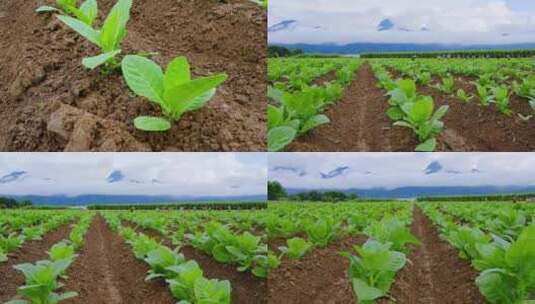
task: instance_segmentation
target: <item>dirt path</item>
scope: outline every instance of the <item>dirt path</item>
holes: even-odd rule
[[[288,149],[292,151],[315,151],[330,152],[353,151],[413,151],[417,143],[410,131],[402,128],[392,128],[390,119],[385,115],[388,107],[387,100],[382,91],[377,88],[377,80],[373,74],[369,63],[365,63],[356,72],[355,79],[349,87],[345,88],[343,96],[338,102],[330,107],[325,114],[330,118],[331,122],[314,130],[308,134],[299,138]]]
[[[24,284],[24,275],[12,267],[15,265],[25,263],[34,263],[40,260],[46,259],[48,255],[46,252],[56,243],[68,237],[71,227],[68,225],[64,225],[53,231],[48,233],[39,241],[30,241],[25,243],[20,249],[9,255],[9,260],[5,263],[0,264],[0,303],[3,303],[13,298],[17,292],[17,288]]]
[[[354,294],[347,273],[349,266],[349,259],[340,255],[340,251],[352,251],[353,245],[361,244],[367,239],[363,236],[346,238],[335,243],[325,248],[319,248],[315,249],[300,260],[295,260],[283,259],[280,267],[271,273],[268,280],[268,303],[297,304],[344,304],[355,303]]]
[[[232,304],[263,304],[267,303],[266,292],[267,294],[267,281],[256,277],[248,271],[244,272],[237,271],[235,265],[228,265],[217,262],[214,258],[203,252],[189,245],[185,245],[180,248],[180,251],[187,260],[195,260],[203,270],[205,276],[210,279],[229,280],[231,284],[232,292]],[[173,248],[175,247],[168,238],[166,238],[157,231],[149,229],[144,229],[138,228],[138,230],[152,237],[162,241],[164,245]],[[135,225],[127,222],[127,226],[134,227]]]
[[[410,231],[421,241],[422,245],[415,247],[409,256],[411,262],[399,272],[390,293],[396,303],[433,304],[484,304],[485,301],[474,282],[478,274],[471,266],[469,262],[459,258],[457,250],[441,239],[437,231],[430,220],[425,216],[419,208],[415,207],[413,223]],[[388,300],[383,300],[380,304],[394,303]]]
[[[144,279],[149,268],[144,262],[136,259],[133,254],[130,247],[117,235],[110,230],[102,216],[98,213],[85,237],[85,244],[80,254],[68,271],[69,279],[66,283],[65,290],[78,292],[79,296],[64,303],[98,304],[145,303],[161,304],[168,303],[175,303],[164,281],[157,281],[145,282]]]

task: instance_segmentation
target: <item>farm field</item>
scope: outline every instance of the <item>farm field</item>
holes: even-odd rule
[[[257,3],[247,0],[216,1],[170,0],[149,1],[135,0],[91,0],[83,3],[98,3],[98,12],[93,27],[102,28],[115,5],[133,3],[126,19],[126,36],[111,47],[109,42],[102,43],[103,57],[92,57],[102,53],[98,46],[72,29],[73,18],[47,12],[36,13],[36,9],[42,5],[55,6],[55,0],[7,0],[0,3],[0,75],[0,102],[2,106],[0,113],[0,149],[4,151],[264,151],[266,146],[265,89],[266,45],[266,9]],[[137,69],[144,56],[154,62],[150,66],[158,65],[164,69],[172,62],[184,69],[188,63],[194,80],[212,77],[211,87],[217,87],[217,91],[210,91],[185,109],[170,109],[159,97],[149,98],[133,88],[131,78],[125,78],[116,59],[135,54],[126,69],[132,65]],[[165,93],[165,103],[173,97],[171,87]],[[180,96],[181,100],[191,101],[192,96]],[[94,67],[104,59],[108,59],[104,66]],[[198,101],[208,102],[201,110]],[[143,71],[133,75],[149,75]],[[151,120],[145,116],[157,117]]]
[[[41,299],[55,297],[65,303],[266,303],[267,276],[277,259],[268,252],[265,234],[258,223],[263,211],[110,211],[19,210],[3,212],[0,216],[0,246],[2,261],[0,265],[0,302],[23,299],[37,303]],[[42,279],[33,282],[31,273],[41,273]]]
[[[535,207],[530,203],[494,202],[490,203],[476,202],[412,202],[308,203],[275,202],[270,204],[263,223],[268,239],[269,248],[281,255],[280,266],[271,272],[268,279],[267,303],[456,303],[527,303],[535,299],[535,285],[533,278],[535,255]]]
[[[271,95],[271,105],[279,109],[280,115],[272,114],[273,109],[268,109],[268,127],[274,146],[269,150],[306,151],[528,151],[534,151],[535,123],[533,116],[535,109],[535,75],[533,71],[534,60],[526,58],[467,58],[420,58],[414,59],[396,58],[269,58],[268,75],[270,87],[286,92],[286,99]],[[295,96],[315,94],[310,92],[324,91],[340,82],[341,70],[354,71],[338,97],[331,101],[317,94],[307,100]],[[309,128],[303,128],[303,117],[311,114],[322,115],[321,123]],[[294,120],[301,120],[294,137],[280,131],[280,127],[296,129]],[[307,110],[305,106],[296,107],[296,104],[314,103],[314,110]],[[326,65],[331,67],[326,74]],[[272,131],[279,126],[278,132]]]

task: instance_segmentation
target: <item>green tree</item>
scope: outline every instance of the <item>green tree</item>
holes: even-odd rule
[[[268,200],[273,201],[280,200],[287,197],[287,193],[283,186],[277,181],[268,181]]]

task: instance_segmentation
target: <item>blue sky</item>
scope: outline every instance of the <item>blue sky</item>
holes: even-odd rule
[[[266,194],[267,162],[265,154],[261,153],[0,153],[0,194],[9,194],[13,195],[30,194],[48,195],[53,194],[64,194],[72,196],[84,194],[187,195],[241,195]]]
[[[268,157],[269,170],[268,175],[269,180],[276,180],[282,183],[285,187],[314,189],[327,188],[343,189],[352,188],[369,188],[382,187],[390,189],[406,186],[480,186],[484,185],[503,186],[520,185],[518,186],[535,185],[535,153],[270,153]]]
[[[525,0],[395,0],[271,0],[269,4],[268,24],[270,28],[268,39],[270,43],[320,43],[331,42],[340,44],[353,42],[416,43],[500,44],[526,42],[535,42],[535,1]],[[387,27],[379,26],[387,23]]]

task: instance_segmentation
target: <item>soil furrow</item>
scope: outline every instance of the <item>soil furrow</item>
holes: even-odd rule
[[[328,152],[351,151],[412,151],[417,143],[414,137],[408,129],[394,128],[386,113],[388,106],[387,99],[382,91],[377,88],[377,80],[373,74],[369,63],[365,63],[357,70],[355,79],[349,87],[345,88],[343,96],[339,101],[328,109],[326,114],[331,121],[329,124],[321,126],[306,135],[299,138],[290,146],[289,151],[317,151]]]
[[[457,250],[441,239],[434,225],[422,212],[419,208],[415,207],[413,223],[410,230],[421,242],[421,246],[414,246],[409,256],[410,262],[397,274],[395,282],[390,293],[396,303],[437,304],[482,304],[486,302],[480,293],[474,281],[478,274],[471,266],[469,262],[459,258]],[[390,300],[384,300],[380,303],[390,303]]]
[[[110,230],[102,216],[97,214],[85,237],[85,243],[78,257],[68,271],[69,278],[63,290],[79,292],[79,296],[65,303],[109,304],[130,303],[134,304],[149,303],[153,304],[176,303],[163,280],[144,281],[149,267],[142,261],[136,259],[131,249],[121,237]]]
[[[268,281],[268,302],[273,303],[296,304],[344,304],[355,303],[354,295],[348,275],[349,264],[349,259],[340,255],[340,251],[349,251],[353,252],[353,245],[363,244],[366,239],[366,236],[349,237],[339,241],[325,248],[315,248],[300,260],[290,260],[285,258],[278,269],[274,270],[270,275]]]
[[[5,263],[0,264],[0,302],[2,303],[11,299],[17,294],[17,288],[23,285],[25,281],[23,274],[12,267],[15,265],[25,263],[34,263],[41,260],[47,259],[48,256],[47,251],[56,243],[67,238],[71,229],[70,225],[64,225],[44,235],[42,240],[38,241],[31,241],[25,242],[21,248],[9,255],[9,260]]]
[[[189,245],[180,246],[180,251],[187,260],[195,260],[203,270],[205,276],[210,279],[229,280],[232,288],[232,304],[246,304],[255,303],[262,304],[267,303],[267,284],[266,280],[255,277],[250,271],[240,272],[236,270],[237,266],[233,265],[229,265],[217,262],[213,257]],[[139,231],[159,240],[165,245],[171,248],[175,247],[170,240],[158,232],[152,229],[146,229],[138,228]],[[136,224],[124,222],[128,226],[133,228]]]

